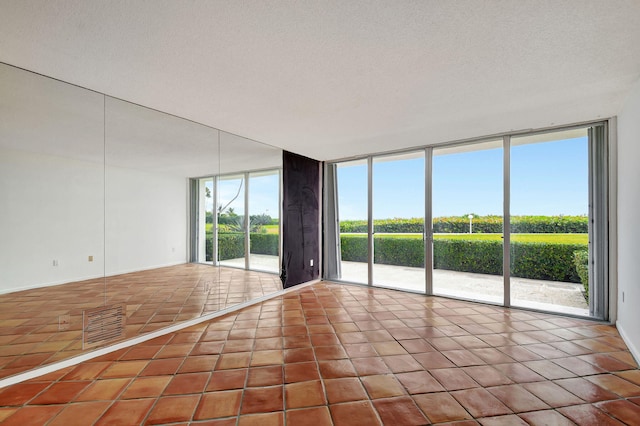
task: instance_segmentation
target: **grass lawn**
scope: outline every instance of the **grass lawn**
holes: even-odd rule
[[[540,234],[511,234],[511,240],[514,242],[536,242],[545,243],[568,244],[588,244],[588,234]],[[501,240],[502,234],[434,234],[434,239],[485,241],[497,241]],[[391,237],[405,239],[418,239],[422,238],[422,234],[404,234],[382,233],[376,233],[375,237]],[[360,233],[343,233],[340,235],[359,236],[366,239],[366,234]]]

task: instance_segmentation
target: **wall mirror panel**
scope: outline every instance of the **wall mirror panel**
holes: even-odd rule
[[[215,312],[282,289],[278,276],[281,150],[193,122],[0,63],[0,238],[0,380],[8,377],[126,339]],[[240,196],[246,209],[239,218],[243,261],[224,266],[220,261],[217,218],[224,212],[218,184],[229,176],[240,176]],[[253,257],[270,248],[269,268],[256,267]],[[117,326],[104,334],[88,332],[103,328],[105,318]],[[268,235],[260,240],[253,216],[263,219],[259,232]]]

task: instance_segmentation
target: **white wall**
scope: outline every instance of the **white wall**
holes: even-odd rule
[[[112,275],[187,262],[187,225],[188,187],[186,178],[114,167],[107,167],[106,180],[106,275]]]
[[[0,293],[102,276],[104,270],[103,165],[47,155],[0,149]],[[94,256],[94,262],[88,262],[88,255]],[[58,260],[58,266],[53,266],[53,260]]]
[[[107,166],[106,174],[102,164],[13,150],[0,149],[0,293],[45,286],[139,270],[184,263],[187,257],[187,183],[185,178]],[[88,262],[88,256],[94,256],[94,262]],[[53,266],[53,260],[58,260],[58,266]]]
[[[618,224],[618,315],[617,326],[626,342],[636,359],[640,359],[640,205],[640,80],[629,95],[621,112],[618,117]]]

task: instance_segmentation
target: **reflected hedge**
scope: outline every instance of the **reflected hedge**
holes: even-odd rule
[[[244,233],[219,233],[218,240],[219,260],[225,260],[244,257]],[[279,245],[279,234],[250,233],[250,245],[252,254],[278,255]],[[206,239],[206,245],[207,261],[211,261],[211,253],[213,252],[212,243],[212,234],[207,232]]]

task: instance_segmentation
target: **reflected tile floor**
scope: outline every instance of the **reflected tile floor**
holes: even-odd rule
[[[5,377],[77,355],[82,353],[82,311],[88,309],[118,303],[125,303],[127,315],[125,333],[127,338],[133,337],[210,313],[281,290],[282,286],[279,277],[273,274],[199,264],[185,264],[97,279],[87,280],[60,285],[0,295],[0,379]],[[69,325],[62,330],[59,326],[60,315],[69,315]]]
[[[0,422],[4,425],[44,424],[49,425],[177,424],[182,425],[413,425],[436,424],[479,425],[605,425],[638,424],[640,417],[640,372],[615,327],[584,320],[386,290],[322,282],[299,289],[222,317],[0,390]]]

